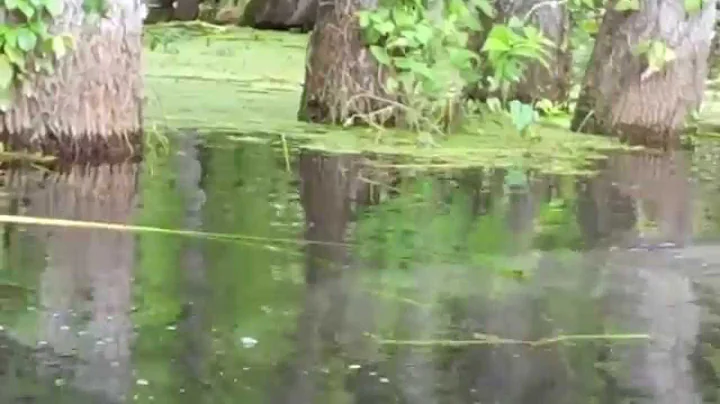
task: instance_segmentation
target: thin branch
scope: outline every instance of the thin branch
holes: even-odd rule
[[[565,4],[568,0],[550,0],[546,1],[540,2],[532,6],[530,10],[528,11],[523,19],[524,24],[528,22],[534,12],[541,8],[546,6],[555,7]]]

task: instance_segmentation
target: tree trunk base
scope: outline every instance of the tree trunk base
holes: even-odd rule
[[[394,114],[392,110],[394,98],[386,92],[384,87],[387,71],[379,65],[364,44],[355,13],[363,7],[358,0],[341,0],[337,2],[320,3],[317,22],[309,40],[305,82],[298,115],[299,120],[325,124],[370,123],[381,125],[391,125]]]
[[[681,145],[680,135],[683,131],[688,114],[701,105],[704,96],[711,39],[716,18],[715,9],[716,0],[704,2],[701,11],[688,16],[681,3],[666,2],[655,0],[642,0],[640,10],[630,13],[618,11],[609,5],[597,36],[571,126],[573,130],[615,136],[628,143],[639,144],[654,148],[673,149]],[[638,46],[649,40],[673,50],[675,57],[654,72],[650,68],[648,55],[639,51]]]
[[[681,143],[680,132],[672,130],[651,129],[638,125],[623,124],[615,126],[614,131],[622,142],[632,146],[644,146],[650,148],[669,150],[675,150],[681,147]]]
[[[96,134],[88,134],[81,137],[71,134],[46,134],[42,141],[32,141],[32,132],[10,133],[6,131],[0,134],[0,142],[5,145],[6,150],[16,152],[39,153],[43,155],[56,157],[58,163],[102,164],[106,163],[112,164],[142,160],[144,148],[143,131],[127,134],[114,134],[107,136]]]
[[[142,45],[141,32],[127,32],[121,26],[112,31],[84,28],[76,37],[76,48],[59,60],[52,74],[39,73],[26,84],[26,91],[16,89],[10,110],[0,116],[0,140],[16,151],[40,151],[69,161],[104,160],[122,160],[138,156],[142,149],[142,114],[143,94],[142,71]]]

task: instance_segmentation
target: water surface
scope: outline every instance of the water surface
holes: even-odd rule
[[[234,241],[68,227],[2,225],[0,256],[0,402],[75,403],[457,403],[529,404],[596,403],[719,403],[716,364],[720,366],[720,300],[716,287],[720,270],[720,190],[716,148],[708,144],[693,155],[613,155],[594,178],[532,175],[526,181],[514,171],[477,169],[435,172],[375,168],[360,156],[326,156],[306,151],[292,154],[289,173],[282,153],[266,143],[203,144],[191,132],[173,140],[173,153],[139,166],[102,167],[50,174],[22,171],[7,175],[0,213],[238,234],[250,237]]]

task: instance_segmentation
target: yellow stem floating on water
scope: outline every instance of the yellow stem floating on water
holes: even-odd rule
[[[367,334],[374,340],[382,345],[400,345],[421,347],[448,346],[452,347],[457,346],[486,345],[524,345],[532,347],[536,347],[558,343],[569,342],[581,340],[636,340],[640,339],[647,340],[651,338],[649,334],[587,334],[561,335],[532,341],[526,340],[507,339],[492,335],[479,334],[476,339],[468,340],[403,340],[383,339],[371,334]]]
[[[197,237],[209,239],[214,239],[244,241],[253,241],[273,243],[296,244],[309,244],[343,246],[348,246],[347,243],[304,240],[281,238],[274,238],[225,233],[217,233],[186,230],[177,230],[145,226],[128,225],[117,223],[83,221],[24,216],[10,215],[0,215],[0,223],[11,223],[23,225],[34,225],[90,229],[95,229],[130,232],[139,232],[156,233],[181,236]]]

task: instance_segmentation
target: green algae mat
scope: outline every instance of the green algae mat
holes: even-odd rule
[[[375,129],[343,129],[301,123],[296,120],[304,75],[307,35],[239,28],[221,28],[197,23],[190,27],[154,25],[146,29],[145,71],[146,75],[146,121],[148,125],[176,130],[192,128],[212,136],[221,136],[237,140],[288,141],[295,146],[333,152],[372,155],[374,163],[412,166],[416,168],[486,166],[508,166],[538,169],[547,172],[574,174],[585,172],[593,160],[603,158],[606,151],[621,148],[620,144],[608,138],[576,134],[554,126],[539,126],[533,139],[523,138],[508,126],[492,122],[477,122],[465,133],[434,140],[432,144],[420,140],[418,135],[392,130],[379,132]]]

